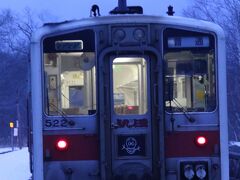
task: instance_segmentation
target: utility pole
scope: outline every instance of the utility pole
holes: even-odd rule
[[[17,119],[16,124],[17,122],[17,127],[16,127],[18,130],[17,140],[19,148],[22,149],[22,137],[21,132],[22,134],[21,125],[21,118],[20,111],[19,102],[17,99],[17,105],[16,103],[17,109]]]
[[[20,111],[19,96],[19,92],[17,89],[17,97],[16,95],[17,99],[16,102],[17,118],[17,122],[16,120],[17,124],[17,128],[16,126],[18,132],[17,136],[17,140],[19,148],[22,149],[22,131],[21,127],[22,129],[21,122],[21,116]]]
[[[14,151],[14,123],[12,122],[10,122],[9,125],[11,133],[11,143],[12,151]]]

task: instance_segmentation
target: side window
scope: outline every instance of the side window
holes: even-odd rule
[[[182,111],[182,109],[189,111],[206,112],[213,111],[216,107],[216,87],[215,54],[215,41],[213,35],[176,29],[169,29],[164,30],[164,58],[166,63],[165,82],[165,95],[166,93],[165,104],[167,111]]]
[[[45,110],[47,115],[88,115],[94,113],[96,110],[96,82],[95,61],[94,38],[94,32],[91,30],[83,30],[83,31],[47,38],[43,40],[44,57],[45,85],[44,89],[45,95]]]

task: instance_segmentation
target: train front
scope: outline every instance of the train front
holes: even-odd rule
[[[216,25],[206,22],[176,17],[159,17],[142,15],[142,7],[128,7],[119,2],[119,7],[112,11],[112,15],[104,17],[94,17],[77,21],[46,25],[35,34],[32,41],[32,121],[32,139],[30,147],[33,176],[34,180],[64,180],[68,179],[75,180],[83,179],[88,180],[123,180],[127,179],[150,180],[162,179],[171,180],[213,180],[228,180],[227,112],[226,103],[225,59],[224,38],[222,30]],[[98,6],[94,6],[95,15],[97,15]]]

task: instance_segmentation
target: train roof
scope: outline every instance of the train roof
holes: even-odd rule
[[[113,15],[105,16],[91,17],[78,20],[74,20],[61,22],[51,23],[47,23],[45,24],[33,34],[32,38],[32,42],[40,41],[43,36],[47,36],[52,34],[56,34],[60,33],[64,31],[70,31],[76,29],[80,29],[84,27],[90,27],[102,25],[127,24],[147,24],[145,23],[154,24],[160,24],[174,26],[178,26],[190,28],[206,30],[207,31],[214,32],[224,39],[224,33],[221,27],[214,23],[202,20],[195,19],[176,16],[156,16],[148,15],[130,14],[132,15],[126,14],[128,15]]]

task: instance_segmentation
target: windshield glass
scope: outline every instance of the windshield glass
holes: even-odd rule
[[[168,29],[165,33],[165,53],[164,58],[166,63],[165,82],[165,105],[167,110],[170,111],[180,112],[184,110],[189,111],[205,112],[212,111],[216,108],[216,99],[215,62],[214,37],[210,35],[206,35],[201,33],[195,33],[187,31],[172,29]]]
[[[45,110],[47,115],[87,115],[94,114],[96,109],[96,81],[95,62],[94,41],[94,34],[91,30],[86,30],[81,32],[68,34],[60,36],[48,38],[44,40],[44,68],[45,76],[44,74],[45,85],[44,89],[45,95]],[[85,39],[84,34],[87,35],[88,34],[89,39]],[[94,45],[90,44],[91,40]]]

